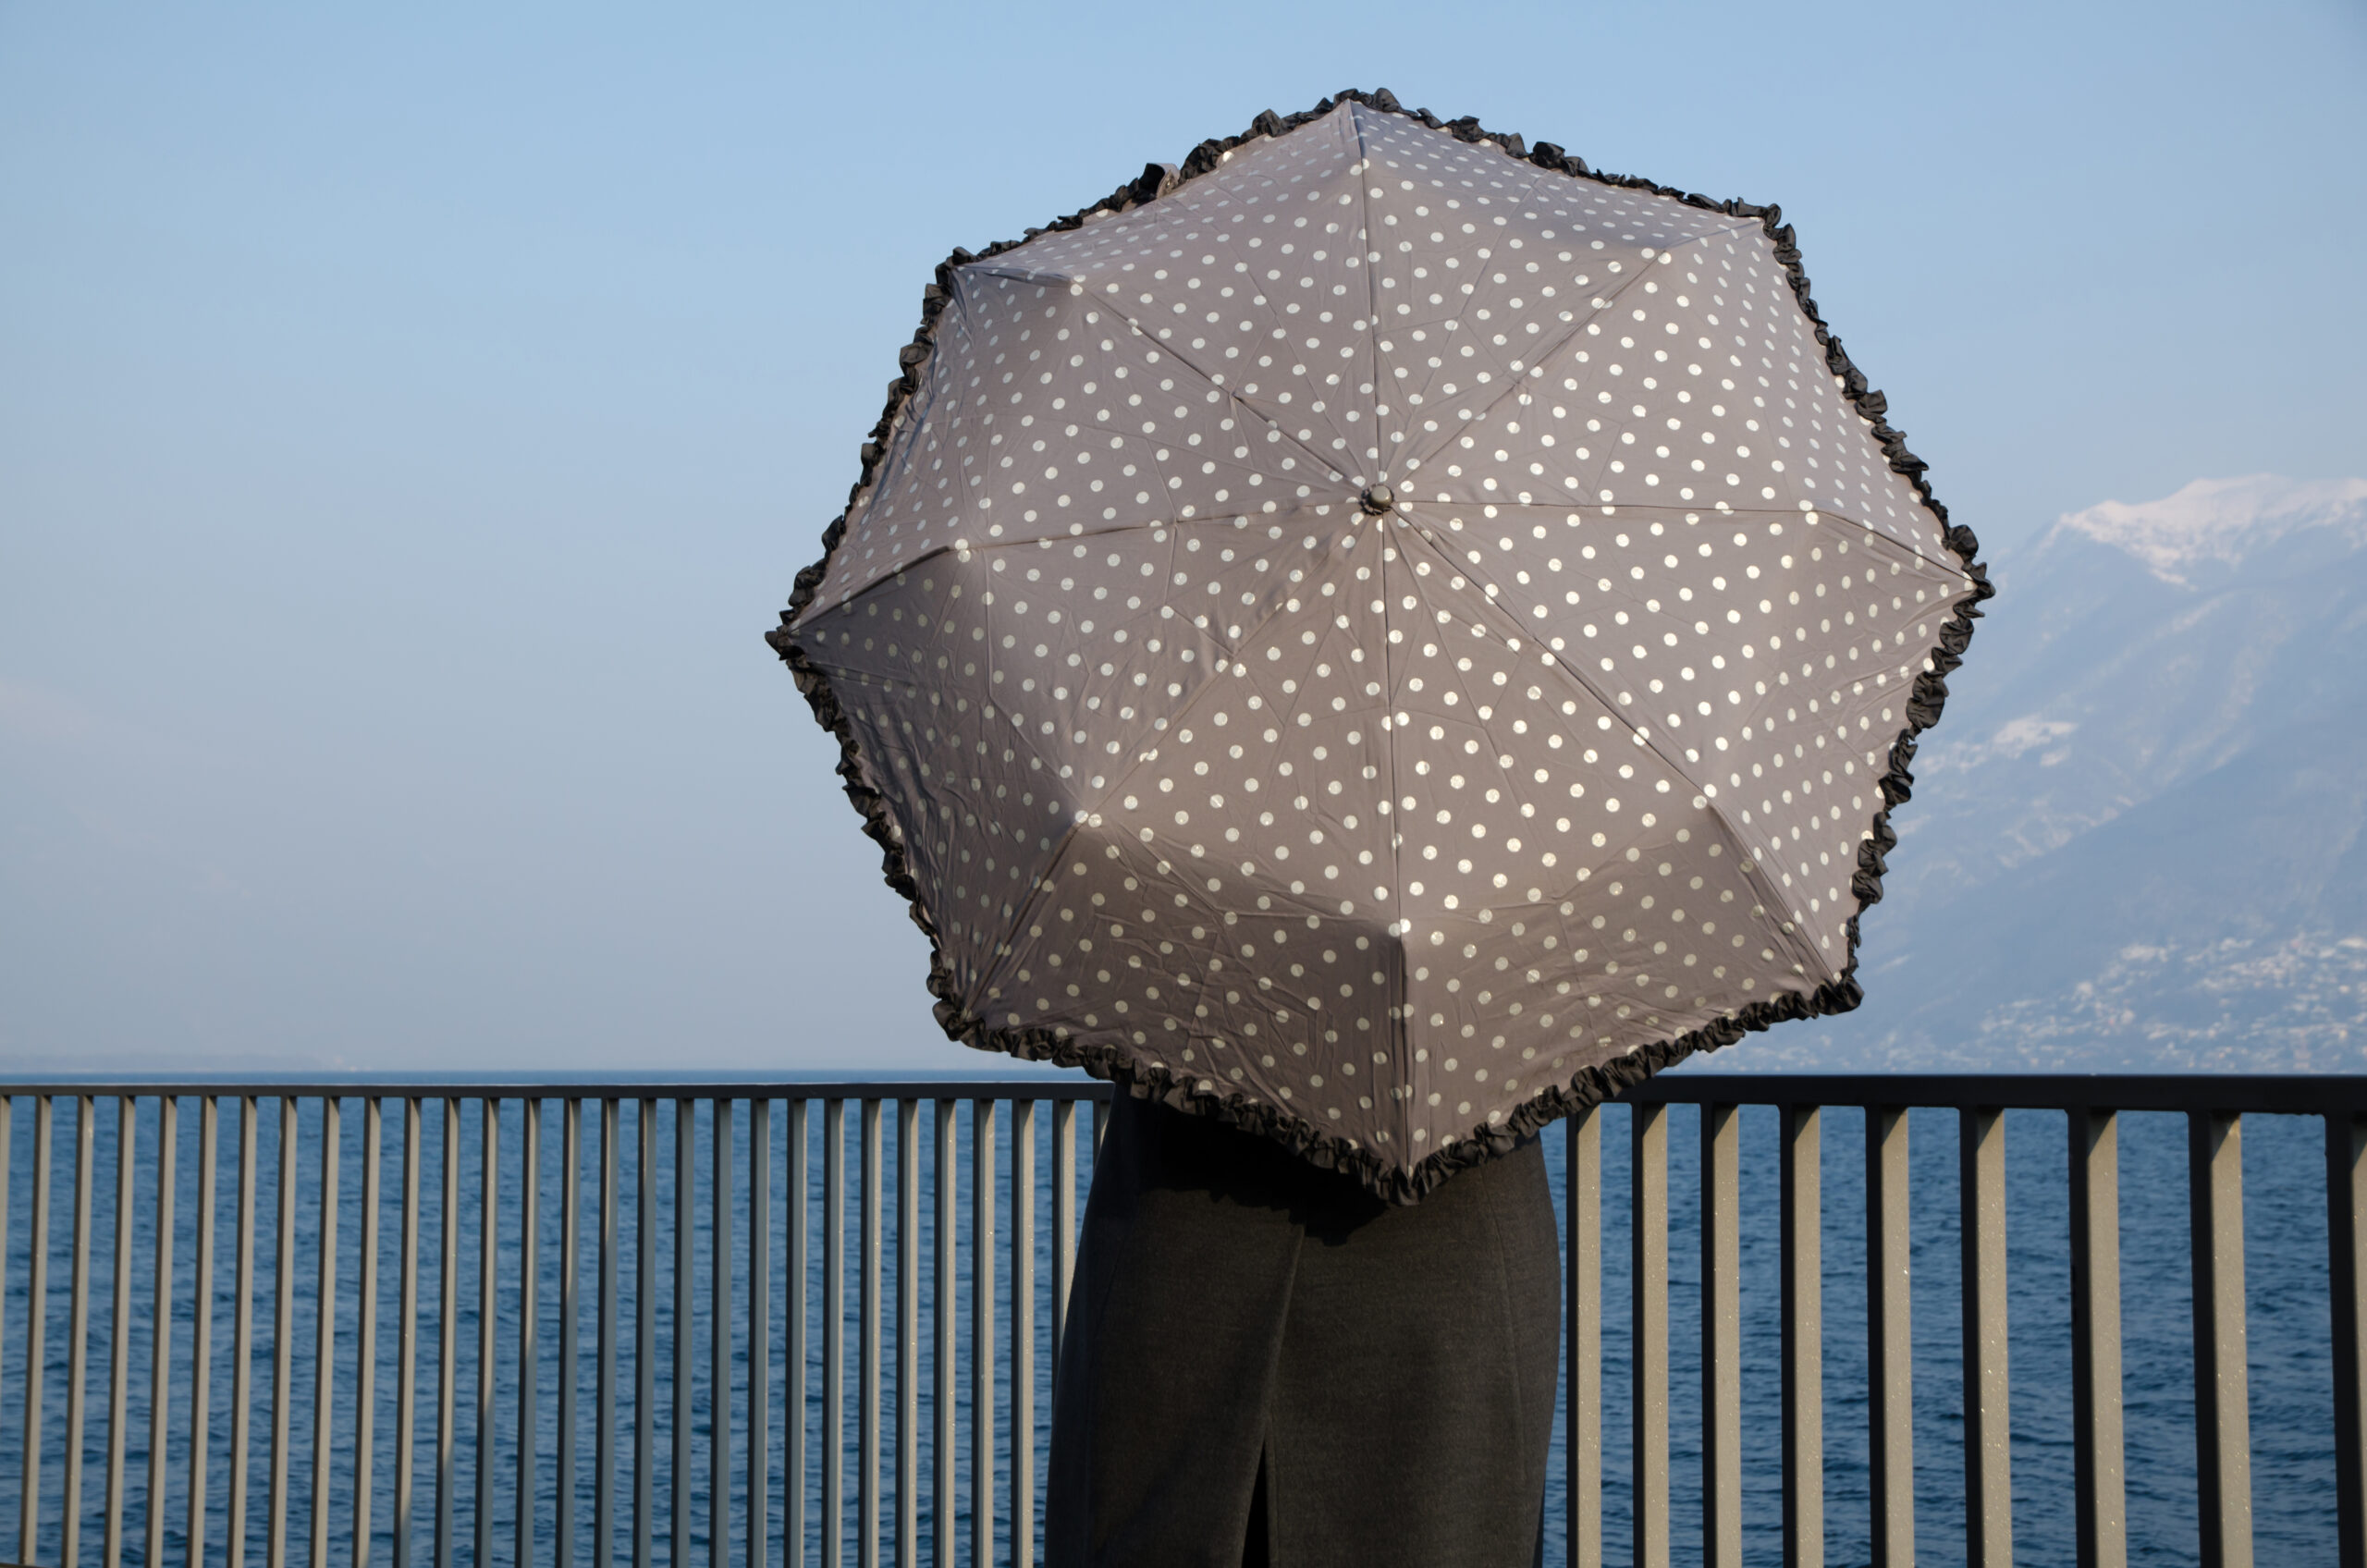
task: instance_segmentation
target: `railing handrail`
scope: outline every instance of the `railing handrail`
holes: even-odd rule
[[[591,1077],[461,1083],[381,1079],[275,1081],[236,1079],[148,1082],[0,1080],[0,1096],[69,1097],[190,1097],[444,1099],[712,1100],[716,1099],[1107,1100],[1112,1086],[1102,1081],[1045,1077],[852,1081],[824,1078],[682,1082],[608,1081]]]
[[[2367,1073],[1768,1073],[1726,1072],[1664,1073],[1628,1089],[1613,1103],[1804,1105],[1819,1107],[2147,1111],[2329,1115],[2367,1115]]]
[[[1616,1096],[1617,1104],[1707,1104],[2190,1112],[2367,1116],[2367,1073],[1869,1073],[1685,1072],[1658,1075]],[[565,1079],[518,1078],[478,1082],[429,1082],[390,1078],[302,1080],[53,1081],[0,1078],[0,1096],[178,1097],[484,1099],[762,1099],[1107,1101],[1113,1089],[1105,1082],[1063,1076],[850,1080],[803,1078],[664,1082],[572,1076]]]

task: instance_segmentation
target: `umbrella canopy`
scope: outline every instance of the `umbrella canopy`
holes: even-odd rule
[[[840,773],[933,947],[938,1021],[968,1044],[1085,1069],[1270,1134],[1400,1200],[1672,1061],[1778,1021],[1851,1008],[1858,912],[1875,899],[1918,731],[1933,722],[1987,585],[1969,531],[1948,525],[1884,409],[1820,321],[1779,212],[1596,175],[1560,150],[1404,112],[1387,93],[1352,93],[1196,152],[1027,239],[942,265],[849,505],[769,638],[844,751]]]

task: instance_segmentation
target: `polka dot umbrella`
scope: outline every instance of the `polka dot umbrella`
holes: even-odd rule
[[[1773,1023],[1852,1008],[1858,913],[1875,899],[1918,731],[1933,722],[1988,586],[1970,531],[1949,525],[1884,409],[1821,322],[1779,212],[1601,176],[1559,151],[1353,92],[1197,150],[1044,231],[941,265],[850,501],[769,639],[844,752],[840,773],[932,946],[938,1022],[968,1044],[1074,1066],[1267,1133],[1400,1201],[1661,1067]]]

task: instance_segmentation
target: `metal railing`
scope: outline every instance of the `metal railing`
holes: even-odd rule
[[[1633,1537],[1638,1567],[1669,1563],[1667,1154],[1668,1108],[1695,1105],[1700,1113],[1703,1424],[1702,1562],[1741,1562],[1739,1350],[1734,1281],[1738,1205],[1735,1109],[1772,1105],[1780,1115],[1783,1538],[1786,1564],[1823,1562],[1821,1121],[1826,1109],[1861,1109],[1865,1121],[1866,1303],[1871,1562],[1887,1568],[1915,1561],[1912,1349],[1908,1286],[1908,1109],[1956,1110],[1962,1330],[1965,1559],[1981,1568],[2012,1563],[2004,1113],[2009,1109],[2067,1112],[2077,1562],[2113,1568],[2128,1562],[2123,1438],[2117,1115],[2173,1111],[2188,1118],[2198,1556],[2206,1568],[2235,1568],[2253,1562],[2243,1250],[2241,1128],[2245,1114],[2312,1115],[2324,1121],[2337,1537],[2345,1568],[2367,1562],[2367,1464],[2360,1427],[2367,1355],[2357,1292],[2367,1250],[2367,1076],[1760,1075],[1668,1074],[1631,1090],[1634,1377]],[[1600,1109],[1574,1120],[1569,1140],[1568,1302],[1570,1562],[1600,1564],[1600,1391],[1587,1382],[1600,1348],[1600,1221],[1586,1195],[1600,1189]]]
[[[9,1247],[12,1114],[0,1117],[0,1303],[35,1302],[0,1387],[24,1418],[14,1505],[18,1562],[81,1564],[93,1513],[99,1562],[281,1566],[290,1559],[368,1568],[382,1548],[400,1565],[512,1562],[742,1563],[879,1562],[884,1523],[898,1564],[952,1564],[966,1531],[969,1562],[1033,1561],[1039,1392],[1061,1332],[1077,1234],[1077,1105],[1108,1096],[1099,1084],[1039,1081],[816,1084],[112,1084],[0,1086],[30,1108],[28,1238]],[[392,1466],[381,1463],[386,1150],[388,1120],[395,1142]],[[93,1264],[108,1280],[100,1497],[86,1494]],[[546,1114],[557,1107],[558,1233],[545,1237]],[[70,1190],[63,1303],[55,1288],[54,1182]],[[227,1411],[210,1384],[223,1317],[232,1339]],[[109,1135],[112,1210],[92,1211],[100,1136]],[[849,1109],[854,1112],[855,1259],[848,1260]],[[422,1307],[422,1227],[434,1232],[433,1304]],[[892,1386],[881,1357],[883,1304],[893,1283]],[[893,1186],[894,1273],[882,1256],[883,1199]],[[128,1409],[137,1347],[148,1364],[145,1407]],[[882,1468],[882,1392],[893,1386],[891,1466]],[[133,1302],[134,1255],[150,1256],[146,1313]],[[1040,1104],[1050,1107],[1050,1170],[1036,1156]],[[226,1223],[235,1260],[224,1292],[215,1253]],[[145,1484],[134,1490],[126,1460],[134,1439],[144,1448]],[[69,1352],[58,1369],[45,1335],[62,1318]],[[225,1121],[235,1142],[226,1198],[220,1144]],[[270,1263],[258,1276],[258,1220],[271,1226]],[[179,1186],[193,1174],[196,1212],[176,1216]],[[882,1119],[894,1118],[896,1167],[884,1164]],[[194,1147],[178,1130],[183,1100],[195,1106]],[[360,1109],[361,1150],[345,1138],[346,1107]],[[461,1387],[462,1343],[474,1342],[472,1389]],[[432,1387],[423,1388],[419,1350],[432,1340]],[[340,1204],[340,1183],[359,1174],[360,1204]],[[634,1275],[619,1288],[627,1218]],[[360,1237],[340,1245],[339,1219],[359,1218]],[[258,1158],[261,1130],[276,1124],[271,1160]],[[52,1148],[61,1106],[71,1147]],[[93,1256],[102,1219],[113,1258]]]
[[[945,1084],[0,1084],[0,1413],[21,1413],[13,1511],[19,1562],[365,1568],[515,1564],[705,1568],[1035,1562],[1044,1429],[1091,1151],[1075,1114],[1103,1085],[1036,1080]],[[2357,1286],[2367,1259],[2367,1078],[1664,1075],[1629,1093],[1626,1527],[1638,1568],[1672,1562],[1670,1107],[1699,1107],[1699,1561],[1738,1565],[1745,1537],[1741,1107],[1775,1107],[1779,1123],[1781,1542],[1786,1564],[1821,1564],[1826,1535],[1823,1110],[1864,1113],[1867,1469],[1872,1562],[1911,1563],[1916,1545],[1907,1108],[1957,1111],[1966,1557],[1981,1566],[2011,1562],[2004,1111],[2067,1112],[2077,1560],[2126,1562],[2116,1113],[2169,1110],[2188,1117],[2197,1534],[2205,1564],[2252,1561],[2240,1136],[2247,1113],[2324,1119],[2338,1541],[2345,1564],[2367,1563],[2361,1417],[2367,1371]],[[1598,1568],[1605,1551],[1603,1109],[1566,1124],[1566,1327],[1555,1557]],[[1049,1107],[1049,1160],[1038,1150],[1039,1105]],[[229,1388],[213,1383],[226,1326]]]

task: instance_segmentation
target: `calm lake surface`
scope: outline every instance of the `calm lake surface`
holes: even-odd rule
[[[280,1109],[263,1100],[254,1126],[254,1238],[244,1562],[266,1562],[272,1446],[284,1415],[288,1471],[288,1562],[313,1562],[312,1466],[316,1423],[329,1422],[333,1476],[327,1561],[392,1562],[403,1131],[399,1101],[384,1110],[379,1201],[372,1505],[357,1553],[354,1472],[360,1376],[364,1108],[343,1101],[339,1147],[335,1364],[325,1379],[315,1367],[322,1166],[318,1101],[304,1101],[292,1151],[295,1239],[288,1400],[275,1411]],[[2304,1564],[2336,1561],[2322,1124],[2314,1119],[2250,1117],[2243,1127],[2254,1522],[2260,1562]],[[2196,1562],[2185,1127],[2182,1118],[2125,1115],[2119,1136],[2130,1561]],[[2074,1560],[2065,1117],[2035,1110],[2007,1116],[2016,1561],[2047,1565]],[[1918,1558],[1962,1562],[1962,1484],[1955,1113],[1916,1112],[1911,1120]],[[1835,1565],[1868,1562],[1862,1113],[1829,1110],[1822,1119],[1826,1552]],[[1777,1121],[1774,1110],[1742,1112],[1742,1309],[1746,1556],[1780,1561]],[[769,1535],[771,1562],[785,1562],[786,1499],[801,1482],[808,1562],[818,1562],[825,1415],[822,1400],[824,1113],[809,1112],[806,1397],[803,1476],[786,1475],[789,1196],[786,1106],[775,1106],[771,1133]],[[1699,1115],[1670,1110],[1674,1531],[1679,1561],[1699,1555]],[[709,1563],[712,1236],[694,1236],[688,1408],[678,1412],[661,1382],[655,1404],[653,1562],[672,1568],[675,1506],[686,1513],[689,1565]],[[1628,1559],[1628,1111],[1603,1111],[1605,1548],[1607,1562]],[[15,1101],[10,1135],[4,1288],[0,1288],[0,1555],[14,1555],[23,1500],[29,1247],[33,1160],[31,1101]],[[521,1106],[501,1106],[489,1562],[516,1562]],[[219,1124],[203,1562],[227,1564],[232,1470],[239,1101],[224,1101]],[[452,1563],[478,1562],[471,1522],[477,1500],[482,1109],[464,1101],[459,1131]],[[109,1419],[104,1388],[113,1322],[117,1104],[99,1100],[94,1126],[80,1561],[100,1562]],[[540,1119],[537,1367],[533,1556],[555,1558],[561,1499],[556,1391],[559,1382],[561,1110],[548,1103]],[[54,1128],[43,1426],[52,1457],[43,1469],[31,1562],[56,1564],[61,1553],[76,1102],[56,1100]],[[145,1562],[149,1367],[154,1288],[157,1106],[141,1100],[134,1128],[129,1412],[125,1431],[125,1562]],[[183,1101],[175,1149],[173,1349],[164,1562],[189,1562],[198,1111]],[[417,1459],[411,1550],[432,1562],[442,1264],[443,1101],[421,1116]],[[634,1200],[643,1148],[630,1102],[619,1121],[617,1562],[631,1562],[637,1419],[632,1360],[640,1310]],[[565,1493],[576,1562],[600,1562],[592,1540],[599,1112],[586,1109],[581,1169],[578,1474]],[[921,1559],[933,1561],[928,1477],[934,1472],[934,1115],[922,1106],[918,1122]],[[658,1363],[670,1369],[673,1338],[675,1115],[661,1105],[655,1148],[657,1287],[650,1302]],[[1036,1477],[1043,1476],[1050,1364],[1050,1111],[1037,1113]],[[746,1314],[749,1113],[733,1119],[732,1383],[744,1390],[752,1341]],[[858,1341],[860,1114],[846,1116],[846,1302],[849,1355]],[[970,1131],[965,1107],[956,1163],[959,1280],[954,1305],[963,1340],[970,1321]],[[1011,1110],[999,1120],[998,1340],[1008,1344]],[[883,1249],[892,1268],[897,1242],[898,1120],[892,1104],[881,1120]],[[882,1302],[882,1452],[893,1452],[896,1283],[891,1274]],[[957,1355],[957,1493],[969,1496],[969,1355]],[[1548,1507],[1546,1562],[1565,1562],[1559,1430]],[[734,1500],[745,1501],[748,1480],[744,1395],[731,1403],[731,1475]],[[710,1111],[698,1110],[693,1176],[702,1212],[714,1178]],[[695,1461],[678,1495],[668,1484],[677,1419],[688,1422]],[[850,1368],[845,1409],[847,1503],[852,1542],[856,1379]],[[893,1464],[880,1498],[883,1543],[894,1539]],[[996,1399],[999,1447],[1008,1445],[1007,1371]],[[966,1509],[955,1511],[958,1562],[969,1562]],[[1546,1133],[1562,1201],[1563,1132]],[[1080,1170],[1089,1174],[1089,1111],[1080,1116]]]

